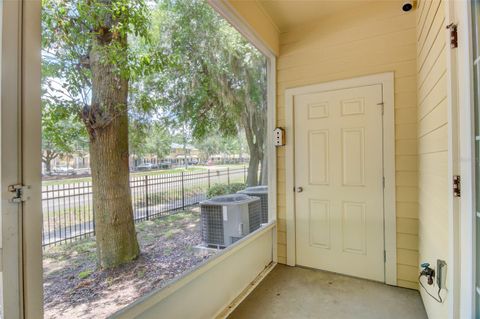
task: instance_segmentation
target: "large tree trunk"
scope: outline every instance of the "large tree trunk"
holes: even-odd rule
[[[250,156],[248,169],[247,172],[247,178],[246,182],[247,186],[258,186],[258,171],[259,165],[261,161],[261,154],[258,153],[255,138],[254,132],[250,124],[251,122],[248,116],[248,113],[244,113],[242,117],[243,126],[245,131]]]
[[[262,163],[261,163],[260,182],[261,185],[268,185],[268,160],[266,156],[263,156]]]
[[[93,197],[93,201],[95,212],[95,224],[98,262],[104,268],[110,268],[134,259],[138,256],[139,251],[133,219],[133,215],[129,177],[128,154],[128,120],[126,113],[114,120],[108,126],[101,130],[97,130],[90,147]]]
[[[247,100],[245,103],[245,108],[241,118],[242,124],[245,131],[246,139],[249,150],[250,156],[247,179],[247,186],[257,186],[259,182],[263,182],[263,178],[259,177],[259,166],[263,163],[264,155],[264,147],[266,131],[266,115],[253,103]],[[262,166],[262,172],[264,167]]]
[[[260,155],[256,149],[257,148],[253,148],[250,152],[250,157],[248,169],[247,173],[247,186],[257,186],[258,184],[258,173],[259,165],[261,162]]]
[[[83,118],[89,133],[90,141],[91,168],[92,176],[93,204],[95,212],[95,224],[98,262],[102,268],[111,268],[134,259],[140,254],[134,225],[131,194],[129,180],[128,123],[127,101],[128,95],[128,79],[118,73],[119,67],[111,63],[107,46],[112,41],[118,41],[125,49],[126,55],[127,41],[126,37],[113,39],[110,32],[105,30],[101,35],[95,36],[90,54],[90,66],[92,73],[92,104],[84,109]]]

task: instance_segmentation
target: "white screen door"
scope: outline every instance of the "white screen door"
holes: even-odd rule
[[[2,298],[2,309],[0,318],[22,318],[22,289],[21,266],[21,205],[10,202],[13,194],[8,191],[9,185],[17,184],[21,180],[20,149],[21,138],[19,134],[20,130],[20,75],[18,71],[20,65],[21,1],[1,1],[1,63],[0,106],[1,111],[0,134],[1,140],[0,163],[0,175],[2,194],[1,209],[1,268],[2,280],[1,284]]]
[[[2,318],[42,318],[42,307],[41,226],[40,181],[41,176],[38,161],[41,154],[40,101],[40,0],[11,0],[9,1],[0,1],[1,27],[1,45],[0,66],[1,70],[0,91],[0,133],[1,147],[0,151],[1,215],[1,258],[2,314]],[[9,186],[30,185],[29,192],[25,192],[25,202],[11,200],[17,195],[9,191]]]
[[[296,244],[297,264],[310,267],[384,282],[384,228],[383,163],[382,84],[373,85],[294,96],[295,135],[295,182]]]

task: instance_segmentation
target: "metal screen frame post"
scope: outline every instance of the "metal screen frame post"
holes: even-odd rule
[[[210,177],[211,179],[210,174],[210,169],[208,169],[208,188],[209,190],[211,186],[211,182]]]
[[[182,170],[181,175],[181,179],[182,195],[182,210],[185,210],[185,197],[184,180],[184,173]]]
[[[148,184],[148,175],[145,175],[145,194],[146,212],[146,220],[149,220],[149,201]]]

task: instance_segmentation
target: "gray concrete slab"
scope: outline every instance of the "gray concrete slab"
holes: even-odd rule
[[[421,298],[418,291],[390,286],[384,284],[322,271],[281,265],[277,265],[272,271],[239,306],[228,318],[233,319],[266,319],[270,318],[281,319],[285,318],[292,319],[304,319],[308,318],[325,319],[426,319],[427,317]]]

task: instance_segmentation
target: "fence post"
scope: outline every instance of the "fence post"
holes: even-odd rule
[[[91,208],[92,206],[93,225],[93,235],[96,236],[96,228],[95,213],[95,209],[93,203],[93,195],[92,182],[87,182],[89,185],[89,189],[87,197],[88,202],[91,203],[92,204]],[[90,202],[90,194],[92,197],[92,201]]]
[[[209,190],[211,186],[211,182],[210,177],[211,179],[210,174],[210,169],[208,169],[208,188]]]
[[[227,168],[227,175],[228,185],[230,185],[230,171],[228,166]]]
[[[185,198],[184,181],[184,173],[182,170],[181,175],[181,179],[182,195],[182,210],[185,210]]]
[[[148,175],[145,175],[145,189],[146,207],[146,220],[149,220],[149,204],[148,187]]]

